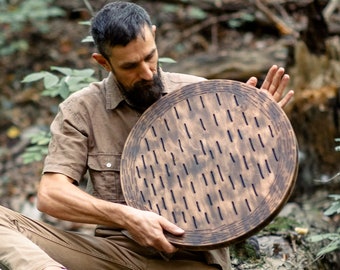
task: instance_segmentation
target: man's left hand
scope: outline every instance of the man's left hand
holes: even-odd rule
[[[269,70],[261,87],[259,88],[262,90],[268,91],[270,93],[281,108],[285,107],[286,104],[290,101],[294,94],[294,90],[289,90],[282,98],[282,96],[289,82],[290,78],[288,74],[285,74],[285,72],[284,68],[273,65]],[[247,84],[255,87],[257,83],[257,79],[256,77],[252,77],[245,83]]]

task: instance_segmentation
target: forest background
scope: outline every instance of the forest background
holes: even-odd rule
[[[146,8],[157,27],[157,43],[161,58],[174,59],[175,63],[166,62],[162,64],[165,70],[187,73],[205,77],[209,79],[222,78],[246,81],[251,75],[263,79],[268,68],[273,64],[283,66],[292,78],[290,87],[295,90],[295,98],[285,109],[295,131],[299,145],[299,172],[296,187],[289,202],[310,213],[310,220],[302,226],[314,230],[314,234],[335,233],[335,238],[319,242],[308,261],[311,270],[318,251],[335,241],[335,248],[324,258],[323,268],[316,262],[318,269],[332,269],[339,266],[340,256],[339,217],[340,207],[329,215],[323,215],[325,211],[340,201],[337,196],[340,192],[340,152],[336,151],[340,144],[337,140],[340,136],[340,0],[310,0],[293,1],[285,0],[203,0],[199,1],[183,0],[165,0],[161,1],[133,1]],[[89,40],[88,22],[94,13],[109,1],[21,0],[0,0],[0,190],[0,203],[19,211],[28,194],[35,192],[41,173],[42,163],[41,159],[26,164],[22,156],[32,144],[31,137],[42,131],[46,132],[64,96],[57,91],[47,93],[43,81],[23,84],[23,79],[30,74],[45,71],[60,77],[58,68],[85,69],[80,77],[103,78],[106,74],[91,60],[91,53],[96,50]],[[294,230],[294,225],[288,225],[287,231]],[[234,265],[241,269],[242,263],[238,262]],[[308,242],[308,247],[314,243]]]

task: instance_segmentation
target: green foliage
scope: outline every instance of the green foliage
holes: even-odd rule
[[[19,51],[23,51],[28,49],[28,44],[26,39],[17,37],[28,27],[32,27],[37,33],[45,33],[49,31],[49,26],[46,22],[50,17],[64,16],[64,11],[58,7],[52,6],[53,0],[30,0],[6,1],[0,0],[0,25],[2,30],[0,33],[0,55],[9,55]]]
[[[326,233],[318,235],[313,235],[308,238],[309,241],[312,242],[328,241],[328,244],[321,248],[317,255],[317,259],[328,253],[330,253],[340,249],[340,231],[339,231],[335,233]],[[334,199],[334,201],[331,205],[324,213],[324,214],[328,216],[340,213],[340,195],[329,195],[329,197]]]
[[[54,72],[43,71],[30,74],[25,77],[22,81],[22,83],[34,83],[42,80],[45,88],[41,94],[45,96],[55,97],[59,96],[63,99],[66,99],[72,93],[81,89],[90,83],[96,81],[96,77],[93,77],[95,71],[92,69],[81,69],[83,70],[52,66],[50,70]],[[42,160],[47,153],[48,149],[48,144],[50,140],[51,136],[49,132],[45,132],[40,132],[31,136],[31,146],[27,147],[22,155],[24,163],[27,164],[36,161]],[[55,74],[57,71],[58,75]]]
[[[24,83],[30,83],[42,80],[45,88],[42,93],[43,96],[47,96],[54,97],[60,96],[62,99],[66,99],[69,95],[76,91],[80,90],[81,88],[85,87],[90,83],[96,81],[96,79],[93,75],[95,71],[92,69],[81,69],[83,70],[52,66],[50,71],[55,71],[62,74],[58,76],[53,73],[46,71],[42,71],[30,74],[25,77],[22,81]]]
[[[48,132],[44,131],[39,131],[41,132],[32,135],[31,138],[31,146],[27,147],[24,152],[22,156],[24,164],[28,164],[37,161],[41,161],[47,153],[48,149],[48,144],[52,135]]]

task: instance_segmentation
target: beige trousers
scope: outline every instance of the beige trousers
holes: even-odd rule
[[[67,232],[41,222],[34,221],[18,213],[4,207],[0,206],[0,262],[12,270],[41,270],[48,266],[59,266],[71,270],[94,270],[119,269],[141,270],[148,269],[157,270],[161,269],[168,270],[172,269],[181,270],[219,269],[215,267],[206,265],[202,260],[202,256],[198,256],[189,252],[178,252],[174,257],[169,260],[163,259],[158,253],[146,248],[140,246],[125,236],[119,230],[107,237],[99,237],[73,232]]]

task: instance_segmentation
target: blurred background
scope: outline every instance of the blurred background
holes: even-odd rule
[[[268,243],[271,257],[275,255],[288,267],[283,269],[340,269],[340,217],[340,145],[340,87],[340,0],[199,0],[162,0],[157,1],[127,1],[141,4],[150,14],[153,22],[157,27],[157,42],[163,70],[187,73],[212,79],[221,78],[245,81],[251,76],[257,76],[261,82],[270,66],[276,64],[284,67],[291,78],[290,89],[295,89],[295,98],[284,108],[295,130],[299,146],[299,172],[297,182],[289,204],[288,216],[295,214],[283,233],[276,231],[282,239],[290,235],[288,247],[279,242],[280,249],[276,252],[272,242]],[[92,230],[86,227],[56,220],[35,211],[35,193],[40,177],[48,136],[49,126],[57,111],[58,104],[68,95],[90,81],[102,79],[107,74],[96,65],[91,56],[95,49],[89,36],[89,20],[108,0],[0,0],[0,204],[70,230]],[[306,234],[318,235],[332,233],[333,237],[309,242],[294,230],[297,226],[307,230]],[[294,245],[297,250],[296,242],[305,248],[303,256],[293,263]],[[241,254],[235,254],[233,266],[237,269],[261,269],[257,266],[246,268],[239,260]],[[320,256],[319,251],[333,243],[329,250]],[[64,83],[67,76],[73,79]]]

